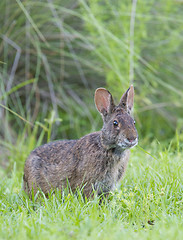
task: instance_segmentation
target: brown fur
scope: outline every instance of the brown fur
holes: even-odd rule
[[[133,97],[134,93],[133,86],[131,86],[122,97],[118,106],[115,106],[111,94],[106,90],[102,88],[97,89],[95,95],[95,100],[96,106],[103,118],[104,124],[101,131],[89,134],[77,140],[65,140],[52,142],[41,146],[35,149],[30,155],[26,161],[24,171],[24,190],[31,197],[33,188],[35,196],[38,188],[39,188],[46,194],[57,188],[62,189],[66,187],[68,183],[73,192],[79,187],[83,186],[83,192],[88,198],[93,192],[94,188],[98,194],[106,193],[113,189],[123,176],[129,159],[130,151],[129,149],[138,143],[138,135],[134,123],[134,121],[130,115],[133,105]],[[118,126],[114,126],[114,120],[118,122]]]

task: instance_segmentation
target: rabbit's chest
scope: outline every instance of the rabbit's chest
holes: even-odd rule
[[[116,151],[112,154],[111,158],[112,160],[110,165],[109,163],[109,168],[108,170],[109,174],[114,181],[119,181],[124,173],[125,172],[128,161],[129,160],[130,152],[129,150],[125,150],[127,151],[120,152]]]
[[[120,181],[125,172],[129,157],[129,151],[126,151],[120,154],[119,153],[111,155],[109,161],[106,161],[106,168],[104,172],[103,170],[103,175],[102,175],[100,180],[97,180],[95,184],[95,188],[96,190],[100,190],[102,192],[107,192],[115,188],[117,183]]]

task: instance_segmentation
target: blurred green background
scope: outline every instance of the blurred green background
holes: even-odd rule
[[[102,127],[102,120],[95,107],[93,99],[95,88],[100,87],[106,87],[113,95],[117,102],[124,91],[133,83],[135,88],[135,104],[134,113],[137,127],[140,137],[140,145],[145,148],[150,146],[151,142],[158,141],[164,144],[169,144],[177,132],[181,138],[183,108],[182,110],[183,95],[183,1],[177,0],[164,0],[160,1],[152,0],[142,0],[136,1],[122,0],[49,0],[45,1],[23,0],[1,0],[0,5],[0,94],[0,150],[1,156],[14,147],[18,148],[18,142],[31,142],[29,152],[32,147],[53,139],[75,139],[93,131],[98,130]]]

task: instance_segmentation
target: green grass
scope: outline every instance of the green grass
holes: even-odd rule
[[[92,100],[94,92],[97,87],[105,87],[112,92],[113,96],[119,100],[123,92],[133,83],[135,87],[135,117],[139,126],[138,130],[141,137],[151,139],[155,136],[163,141],[171,138],[175,130],[182,127],[183,74],[182,67],[183,57],[182,36],[182,19],[183,5],[181,1],[163,0],[158,2],[154,0],[149,1],[107,0],[61,0],[33,1],[34,0],[21,1],[1,0],[0,5],[1,14],[0,19],[1,24],[0,33],[0,105],[0,115],[2,120],[0,126],[0,135],[6,140],[13,143],[14,139],[22,130],[22,122],[20,118],[5,110],[2,105],[7,107],[33,124],[36,120],[41,121],[54,109],[56,116],[62,118],[65,124],[56,126],[59,131],[53,131],[53,138],[60,137],[56,132],[61,132],[64,138],[78,138],[85,129],[96,129],[96,111]],[[158,124],[154,124],[154,115]]]
[[[0,238],[3,239],[142,239],[182,239],[183,231],[183,219],[182,215],[183,207],[183,202],[182,198],[183,192],[182,176],[183,174],[182,162],[183,154],[180,152],[181,146],[175,142],[179,140],[178,135],[168,150],[162,150],[161,145],[154,142],[149,146],[151,156],[137,147],[133,150],[126,174],[119,189],[112,193],[108,199],[104,204],[100,205],[97,197],[90,199],[84,201],[80,194],[77,198],[75,195],[64,193],[59,192],[47,199],[43,197],[36,201],[32,202],[27,197],[21,190],[23,169],[24,161],[35,142],[32,136],[26,141],[22,139],[18,140],[19,144],[12,149],[9,145],[9,157],[14,166],[12,173],[9,177],[4,170],[1,169],[0,194],[0,221],[1,229]]]

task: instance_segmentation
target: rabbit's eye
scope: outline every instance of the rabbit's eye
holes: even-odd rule
[[[118,122],[119,121],[115,120],[114,119],[113,124],[116,128],[118,126]]]
[[[134,119],[134,124],[135,126],[136,122]]]

